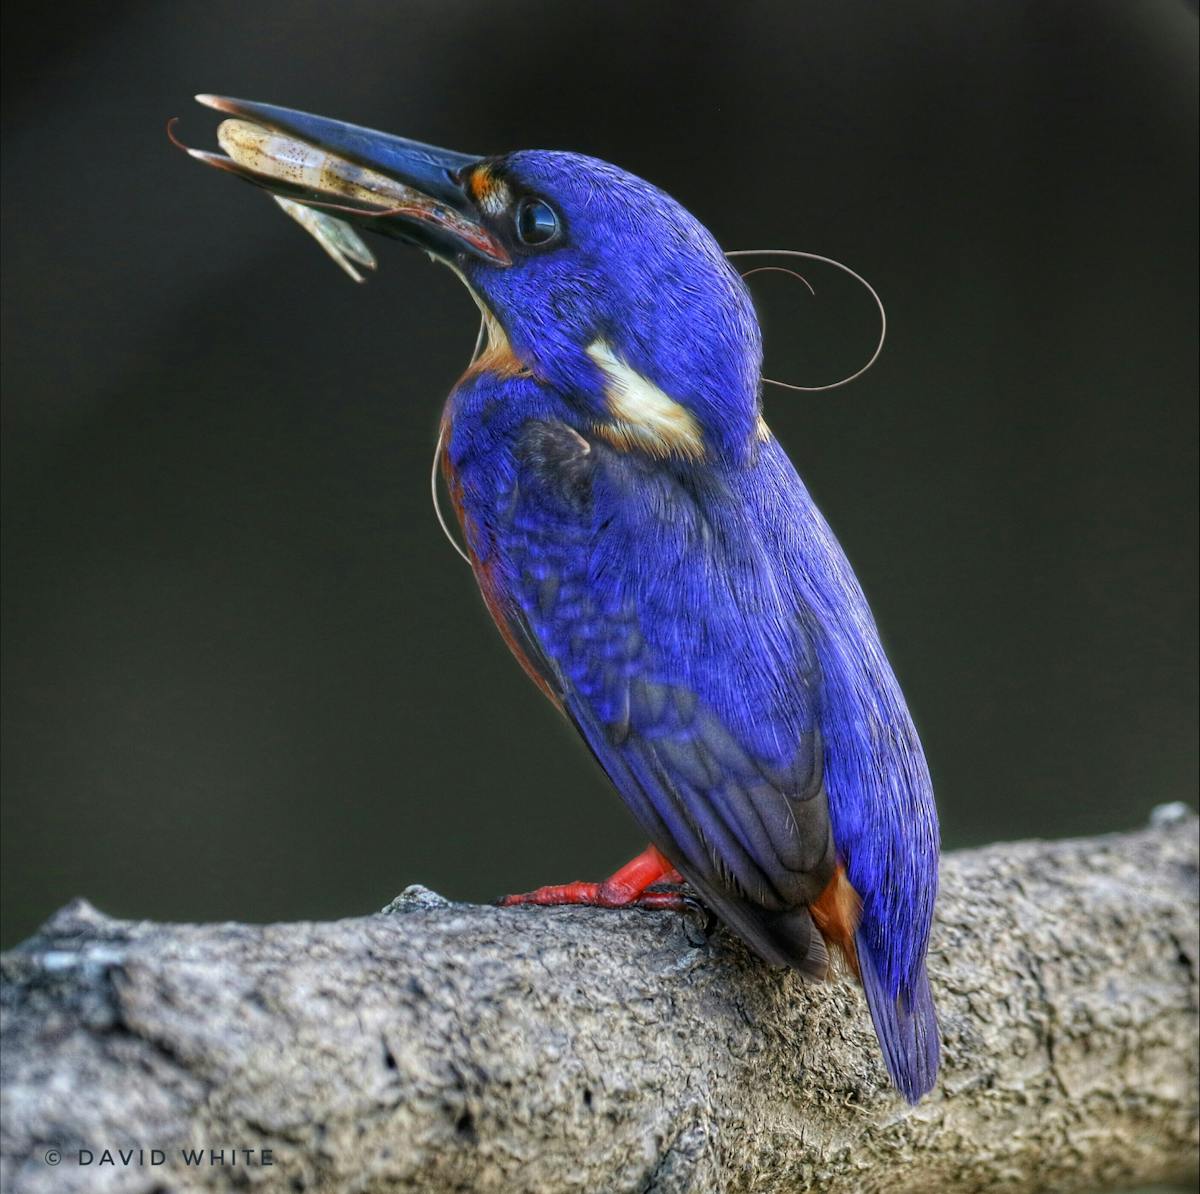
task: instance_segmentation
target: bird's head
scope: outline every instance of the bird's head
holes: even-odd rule
[[[491,158],[460,154],[299,112],[243,101],[201,96],[202,101],[234,118],[223,125],[218,136],[229,157],[192,151],[194,155],[264,187],[278,196],[354,226],[416,244],[454,269],[467,284],[486,316],[492,367],[529,372],[562,394],[585,420],[625,446],[694,459],[717,455],[737,457],[749,451],[758,428],[761,345],[758,324],[747,289],[709,232],[670,196],[643,180],[601,160],[574,153],[528,150]]]

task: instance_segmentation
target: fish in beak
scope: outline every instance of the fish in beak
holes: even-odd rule
[[[196,101],[227,116],[216,132],[222,154],[182,146],[193,158],[266,189],[287,214],[313,235],[329,255],[357,282],[363,279],[354,266],[374,268],[375,260],[355,229],[363,229],[412,243],[451,265],[470,254],[503,268],[512,262],[506,248],[485,225],[463,182],[480,159],[361,127],[276,106],[200,94]]]

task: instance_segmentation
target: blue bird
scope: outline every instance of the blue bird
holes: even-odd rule
[[[611,164],[575,153],[530,151],[480,158],[269,105],[199,96],[229,117],[217,135],[230,156],[190,152],[263,187],[305,219],[334,255],[371,263],[354,227],[416,243],[458,273],[482,310],[487,344],[449,395],[442,419],[441,463],[484,601],[507,644],[536,685],[573,723],[652,843],[645,853],[603,883],[575,883],[509,898],[509,902],[675,907],[680,897],[661,885],[683,881],[766,961],[824,978],[833,946],[860,976],[887,1067],[897,1088],[914,1103],[935,1084],[940,1040],[925,964],[938,878],[938,827],[930,777],[916,731],[852,567],[761,414],[761,337],[750,295],[711,234],[671,196]]]

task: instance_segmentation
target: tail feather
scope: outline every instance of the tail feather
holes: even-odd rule
[[[921,962],[912,983],[892,998],[881,979],[869,946],[860,930],[857,936],[858,954],[862,981],[870,1012],[889,1073],[896,1087],[913,1105],[935,1085],[940,1057],[940,1036],[925,964]]]

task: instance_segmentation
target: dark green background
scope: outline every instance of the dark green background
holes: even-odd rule
[[[926,740],[949,847],[1016,836],[1095,833],[1140,824],[1156,802],[1191,797],[1195,787],[1196,19],[1178,0],[1058,3],[533,4],[203,3],[7,6],[4,118],[4,943],[16,942],[65,899],[82,893],[115,915],[189,919],[330,917],[373,910],[414,880],[465,899],[606,872],[640,847],[634,825],[580,746],[511,662],[428,508],[427,474],[440,404],[471,351],[475,308],[448,271],[383,242],[379,276],[355,288],[263,196],[191,163],[167,146],[162,124],[176,113],[190,142],[211,145],[214,120],[189,100],[200,89],[284,103],[471,151],[564,146],[607,157],[661,184],[695,211],[728,247],[787,246],[837,256],[869,276],[887,300],[892,335],[881,363],[853,388],[819,396],[768,392],[769,416],[856,564]],[[816,300],[777,276],[756,279],[771,374],[816,384],[857,368],[874,335],[870,302],[831,271],[811,267]]]

